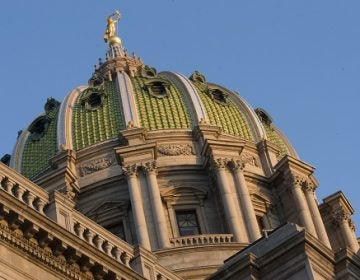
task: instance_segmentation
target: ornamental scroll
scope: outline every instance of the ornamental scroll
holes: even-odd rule
[[[103,158],[92,161],[84,164],[80,166],[80,176],[83,177],[90,174],[100,171],[109,167],[115,163],[115,159],[114,157],[110,157],[108,158]]]
[[[159,157],[160,156],[173,156],[186,155],[184,156],[194,155],[193,148],[191,145],[187,144],[170,144],[166,145],[160,145],[158,148]]]

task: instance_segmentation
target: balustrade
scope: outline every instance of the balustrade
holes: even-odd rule
[[[201,235],[187,236],[172,238],[170,241],[172,247],[195,246],[207,245],[212,244],[217,244],[232,243],[233,241],[233,234],[207,234],[205,235]]]

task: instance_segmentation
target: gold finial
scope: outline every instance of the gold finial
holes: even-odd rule
[[[115,24],[120,20],[121,16],[120,12],[119,11],[115,11],[115,13],[107,17],[107,27],[103,39],[104,37],[104,41],[110,45],[117,44],[121,44],[121,40],[120,39],[117,35],[116,32],[116,28]]]

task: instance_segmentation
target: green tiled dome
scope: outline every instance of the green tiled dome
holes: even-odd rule
[[[256,143],[265,139],[277,145],[282,155],[295,153],[283,136],[271,122],[266,121],[258,114],[238,95],[216,84],[208,83],[203,75],[196,70],[189,79],[179,73],[165,72],[157,74],[155,69],[144,65],[137,58],[125,56],[128,66],[137,66],[132,71],[106,72],[115,60],[111,60],[100,65],[92,76],[87,87],[80,87],[73,90],[64,100],[62,104],[51,99],[47,103],[45,107],[45,114],[36,119],[20,137],[14,153],[13,167],[26,176],[32,178],[49,167],[49,160],[61,150],[71,150],[78,151],[109,141],[117,141],[120,131],[133,127],[145,128],[149,131],[160,130],[164,131],[176,129],[191,130],[201,122],[220,127],[223,133],[240,137],[245,140]]]

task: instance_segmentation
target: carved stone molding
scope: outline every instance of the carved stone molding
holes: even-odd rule
[[[49,247],[51,242],[51,247],[55,246],[55,242],[50,239],[44,239],[40,242],[38,239],[37,243],[28,239],[19,231],[12,230],[8,227],[0,223],[0,239],[22,251],[26,254],[39,261],[45,263],[49,267],[54,270],[64,275],[68,279],[94,279],[94,277],[91,273],[87,272],[82,272],[82,268],[76,261],[72,262],[71,259],[71,253],[75,254],[75,250],[73,253],[68,249],[58,247],[54,247],[51,251]],[[65,251],[66,259],[62,253],[62,252]]]
[[[121,167],[123,172],[123,175],[124,173],[127,177],[136,176],[137,176],[138,167],[140,167],[136,164],[132,164],[132,165],[123,166]]]
[[[116,162],[114,157],[107,157],[109,158],[104,158],[98,159],[82,164],[79,169],[80,169],[80,175],[81,177],[100,171],[107,168],[111,166]]]
[[[240,156],[241,160],[244,164],[248,164],[253,166],[258,167],[260,166],[259,160],[254,154],[246,152],[243,152]]]
[[[184,156],[194,155],[193,148],[191,145],[187,144],[168,144],[166,145],[162,145],[158,146],[157,151],[158,149],[159,156],[173,156],[186,155]]]

